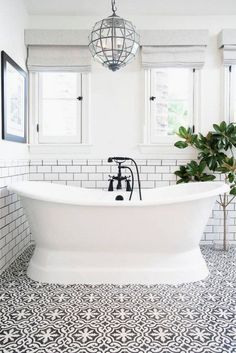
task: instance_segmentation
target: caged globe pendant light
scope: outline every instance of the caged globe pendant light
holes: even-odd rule
[[[115,0],[111,0],[112,10],[112,15],[98,22],[96,22],[89,37],[89,48],[92,55],[95,60],[101,63],[106,67],[113,71],[116,71],[133,60],[139,48],[139,34],[135,30],[135,28],[132,23],[116,15],[117,7],[116,9]]]

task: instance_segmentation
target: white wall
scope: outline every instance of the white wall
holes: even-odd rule
[[[26,50],[24,43],[24,30],[28,25],[28,16],[26,12],[24,4],[24,0],[0,0],[0,50],[4,50],[7,54],[23,68],[25,68]],[[28,158],[28,149],[26,144],[4,141],[0,140],[0,159],[7,159]],[[0,123],[0,132],[1,130],[1,121]]]
[[[142,143],[142,139],[144,115],[144,82],[143,75],[140,64],[140,56],[136,61],[129,65],[125,68],[115,73],[109,71],[98,64],[94,64],[92,70],[92,90],[93,148],[91,153],[87,158],[104,158],[109,154],[125,154],[143,158],[150,157],[155,158],[155,155],[141,155],[138,148],[138,144]],[[135,24],[138,29],[209,29],[210,33],[209,45],[207,51],[206,63],[202,72],[201,117],[202,131],[205,132],[211,127],[212,123],[223,120],[223,110],[222,93],[221,88],[223,83],[222,74],[221,54],[217,47],[217,36],[220,30],[224,28],[235,28],[236,24],[236,16],[149,16],[147,17],[136,17],[130,18]],[[30,16],[29,28],[77,29],[89,28],[100,18],[69,16],[65,17],[57,16]]]

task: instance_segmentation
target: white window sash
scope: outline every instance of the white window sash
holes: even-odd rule
[[[222,92],[223,102],[223,117],[226,122],[229,123],[231,119],[230,118],[231,114],[230,109],[231,111],[231,105],[230,103],[231,97],[230,98],[231,93],[231,84],[232,86],[231,76],[230,72],[231,68],[230,66],[224,66],[223,69],[223,80],[224,84],[222,86]]]
[[[236,115],[234,109],[234,103],[236,95],[236,65],[232,65],[224,68],[224,87],[225,91],[224,98],[224,106],[225,120],[228,122],[236,123]]]
[[[78,106],[79,112],[78,117],[80,125],[80,130],[77,136],[60,137],[48,137],[42,136],[42,123],[40,117],[40,89],[39,76],[40,76],[38,72],[30,72],[29,75],[29,140],[31,146],[56,145],[54,146],[66,145],[89,146],[91,143],[91,128],[90,85],[90,73],[84,73],[80,74],[80,90],[78,93],[78,97],[80,94],[83,98],[83,100],[78,102]],[[37,131],[37,125],[39,125],[39,131]]]
[[[153,102],[149,99],[152,95],[154,83],[153,75],[152,74],[152,70],[144,70],[145,78],[145,115],[144,132],[144,136],[143,143],[146,145],[167,145],[171,146],[178,140],[178,136],[174,135],[169,136],[153,135],[153,129],[152,129],[154,122],[154,112],[155,108]],[[190,117],[189,126],[194,126],[196,132],[200,130],[200,102],[199,98],[200,90],[200,70],[194,70],[192,77],[192,82],[191,87],[192,91],[190,108],[192,106],[192,110],[190,113]]]
[[[91,141],[91,94],[90,90],[91,84],[91,74],[89,73],[83,73],[81,76],[81,94],[83,98],[82,102],[81,121],[81,144],[89,144]]]
[[[48,136],[43,135],[43,127],[44,127],[43,123],[42,102],[43,101],[42,94],[42,76],[39,72],[38,81],[39,87],[38,102],[39,100],[38,106],[39,112],[38,110],[39,124],[39,130],[38,139],[39,143],[63,143],[61,144],[70,143],[81,143],[81,121],[82,105],[82,101],[77,101],[76,107],[77,123],[77,131],[76,135],[72,136],[54,136],[46,135]],[[81,96],[81,74],[76,73],[77,79],[77,96]]]

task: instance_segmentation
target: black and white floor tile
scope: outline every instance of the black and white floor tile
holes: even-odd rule
[[[109,285],[72,285],[68,286],[41,284],[30,280],[26,275],[26,269],[28,261],[32,253],[32,246],[1,276],[0,289],[0,313],[1,317],[0,332],[0,353],[138,353],[236,353],[236,250],[233,248],[227,253],[204,247],[203,252],[210,268],[211,274],[207,280],[195,283],[175,286],[159,285],[146,286],[140,285],[127,285],[123,286]]]

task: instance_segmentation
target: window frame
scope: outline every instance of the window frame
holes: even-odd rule
[[[224,98],[224,102],[223,107],[224,105],[224,110],[223,114],[224,116],[224,120],[228,123],[236,123],[236,120],[233,119],[234,112],[233,105],[233,96],[236,96],[235,87],[236,89],[236,81],[234,85],[232,73],[235,71],[235,81],[236,79],[236,65],[230,65],[228,66],[224,66],[224,92],[223,96]]]
[[[56,140],[58,138],[55,139],[40,141],[40,114],[39,116],[40,108],[39,100],[40,96],[40,72],[33,72],[33,71],[29,73],[29,141],[30,149],[32,146],[32,151],[39,150],[41,146],[43,151],[46,149],[42,147],[48,147],[48,152],[53,151],[54,152],[57,146],[91,146],[91,104],[90,99],[91,95],[90,92],[91,80],[90,73],[74,72],[81,75],[81,95],[83,98],[81,104],[81,114],[80,123],[81,127],[80,134],[80,141],[74,141],[70,142],[70,137]],[[46,70],[42,72],[56,72]],[[66,72],[64,69],[60,72]]]
[[[178,140],[178,136],[159,136],[157,142],[152,142],[152,132],[151,130],[153,117],[152,114],[152,110],[151,106],[152,102],[150,98],[152,95],[152,89],[151,91],[152,83],[152,72],[157,69],[144,69],[145,91],[145,111],[144,134],[144,139],[143,146],[171,146]],[[192,95],[193,99],[192,110],[192,124],[195,132],[198,132],[200,129],[200,73],[200,69],[193,69],[193,83],[192,88],[193,90]]]

